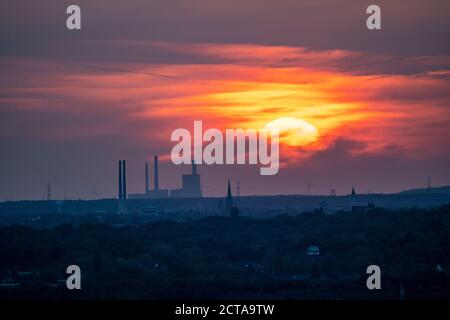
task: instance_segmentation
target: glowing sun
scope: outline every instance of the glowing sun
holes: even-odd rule
[[[280,142],[292,146],[302,146],[307,145],[314,142],[318,140],[319,136],[318,130],[314,126],[307,122],[293,117],[281,117],[266,124],[265,128],[272,129],[278,129],[280,134]]]

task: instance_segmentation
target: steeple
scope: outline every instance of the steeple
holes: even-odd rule
[[[226,209],[229,213],[232,210],[233,206],[233,200],[231,190],[230,180],[228,180],[227,194],[226,203]]]
[[[352,207],[357,205],[356,194],[354,187],[352,188],[351,197],[351,205]]]

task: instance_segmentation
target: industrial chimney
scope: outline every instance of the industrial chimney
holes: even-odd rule
[[[192,161],[192,175],[197,175],[197,168],[195,163],[193,159]]]
[[[119,202],[118,213],[121,214],[127,214],[127,205],[126,200],[127,196],[126,189],[126,167],[125,160],[119,160],[119,195],[118,193],[119,198]]]
[[[118,194],[118,198],[121,199],[122,199],[123,196],[122,191],[122,160],[119,160],[119,183],[118,187],[119,189]]]
[[[159,190],[159,184],[158,167],[158,156],[154,156],[154,190],[157,191]]]
[[[122,195],[125,200],[127,198],[126,181],[126,164],[125,160],[122,160],[123,172],[123,181],[122,186],[123,190],[122,193],[123,193]]]
[[[148,194],[149,190],[149,177],[148,166],[148,162],[146,162],[145,165],[145,194]]]

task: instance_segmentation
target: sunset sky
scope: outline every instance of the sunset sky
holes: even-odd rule
[[[171,165],[169,154],[174,144],[170,140],[171,131],[178,128],[193,130],[193,120],[202,120],[204,128],[262,128],[270,122],[285,117],[297,118],[317,129],[317,136],[311,139],[298,139],[292,131],[283,137],[280,154],[281,168],[278,176],[259,176],[259,166],[200,166],[204,194],[212,196],[224,195],[227,179],[240,180],[242,194],[289,194],[306,192],[306,179],[312,183],[312,194],[328,194],[332,188],[339,194],[348,194],[353,186],[360,192],[394,192],[413,187],[424,187],[429,177],[434,185],[450,185],[450,38],[450,1],[377,1],[382,10],[382,31],[370,31],[365,28],[365,8],[371,3],[363,1],[238,0],[160,0],[127,2],[114,0],[76,1],[82,10],[82,31],[68,31],[65,27],[65,8],[72,2],[60,1],[9,1],[2,1],[0,15],[0,136],[1,158],[0,200],[41,199],[46,196],[46,183],[52,182],[54,198],[92,198],[94,188],[102,198],[115,196],[117,159],[128,160],[128,191],[139,194],[144,188],[144,162],[155,154],[161,155],[160,182],[162,188],[174,189],[181,185],[181,174],[189,172],[189,167]]]

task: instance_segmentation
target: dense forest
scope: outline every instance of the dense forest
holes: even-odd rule
[[[450,204],[439,208],[427,210],[418,209],[390,210],[379,208],[367,213],[343,212],[331,215],[319,211],[297,215],[281,215],[272,219],[230,218],[223,216],[215,216],[183,222],[159,221],[141,225],[115,227],[107,224],[82,224],[76,227],[67,224],[45,229],[35,229],[23,226],[0,226],[0,282],[14,281],[21,284],[13,288],[0,287],[0,298],[81,298],[186,299],[205,298],[254,299],[409,299],[450,298]],[[69,291],[65,285],[66,267],[74,264],[79,265],[82,273],[82,289]],[[366,286],[366,267],[374,264],[380,266],[382,274],[382,290],[368,290]],[[319,248],[320,255],[307,255],[307,249],[312,246]]]

